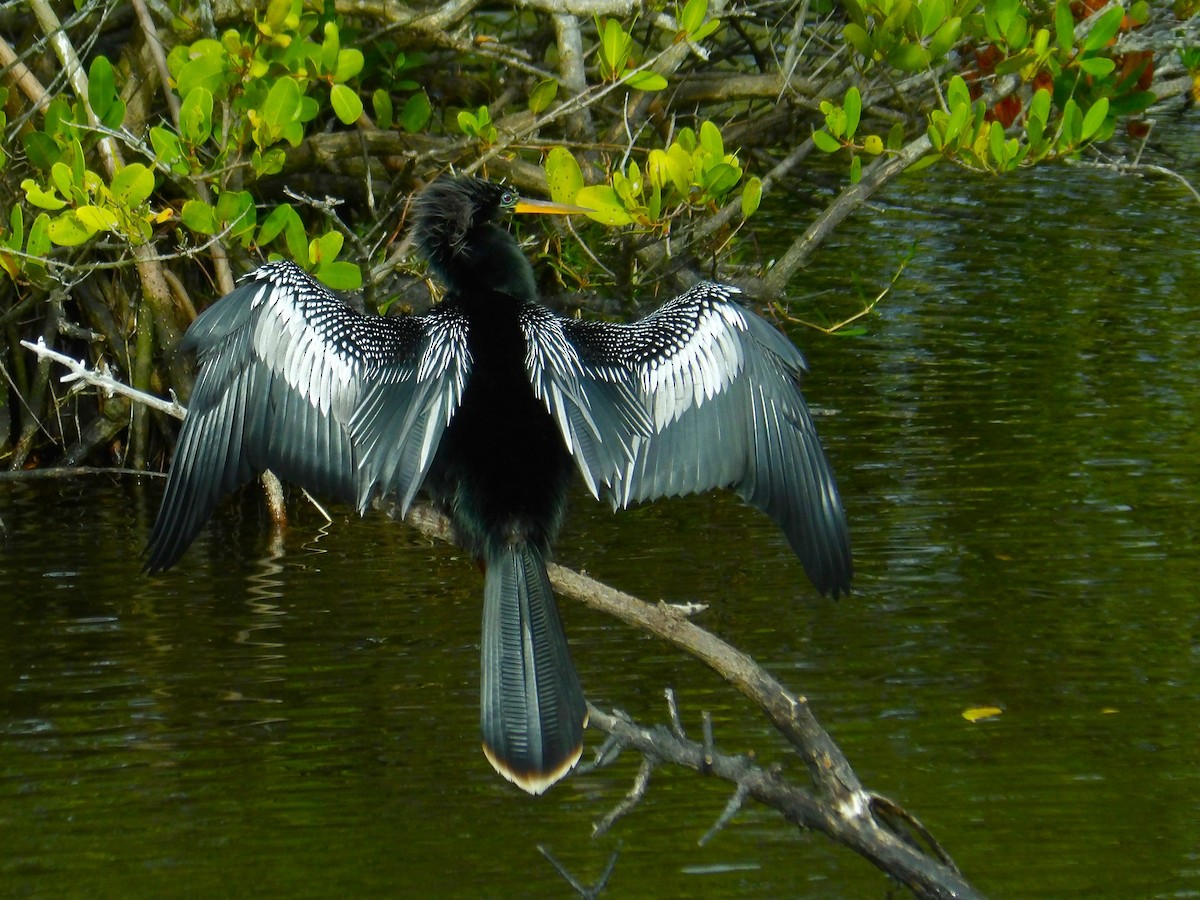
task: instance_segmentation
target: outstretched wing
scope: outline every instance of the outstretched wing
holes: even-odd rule
[[[148,544],[147,570],[156,571],[174,564],[206,522],[219,499],[266,469],[312,490],[366,506],[374,493],[394,493],[406,510],[426,475],[443,431],[460,402],[470,370],[465,321],[455,310],[438,308],[423,316],[388,318],[361,315],[291,262],[276,262],[257,269],[242,285],[201,314],[189,329],[180,348],[197,352],[200,370],[179,439],[162,504]]]
[[[532,312],[526,316],[527,368],[536,393],[546,403],[592,492],[621,508],[639,501],[728,487],[777,521],[818,590],[835,595],[848,591],[852,568],[846,520],[834,479],[799,386],[806,367],[800,352],[775,328],[735,302],[736,288],[702,282],[638,322],[627,324],[588,322]]]

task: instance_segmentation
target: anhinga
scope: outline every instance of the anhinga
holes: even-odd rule
[[[475,178],[443,177],[414,201],[412,234],[416,247],[446,288],[445,300],[426,314],[389,318],[360,315],[290,262],[268,263],[195,319],[182,345],[197,352],[200,369],[148,549],[147,570],[161,571],[179,559],[222,497],[266,469],[312,490],[351,500],[363,511],[375,495],[393,495],[404,512],[422,487],[452,522],[457,539],[485,570],[480,717],[485,755],[499,773],[529,792],[540,793],[569,771],[581,755],[586,706],[548,581],[546,561],[561,523],[570,480],[578,471],[593,495],[618,506],[726,486],[777,521],[818,590],[836,596],[848,590],[852,570],[845,518],[832,474],[798,385],[806,363],[780,331],[737,303],[736,288],[702,282],[631,325],[564,318],[538,303],[532,269],[516,240],[496,222],[503,213],[580,211],[521,199],[510,188]]]

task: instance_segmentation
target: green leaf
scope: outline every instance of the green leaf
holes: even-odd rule
[[[432,108],[428,98],[423,90],[408,98],[400,117],[400,123],[406,132],[413,133],[421,131],[428,123],[432,115]]]
[[[548,152],[545,167],[551,197],[555,202],[567,204],[576,204],[578,191],[584,186],[584,179],[579,164],[571,153],[565,147],[555,146]]]
[[[1000,61],[995,67],[995,72],[997,76],[1003,76],[1015,73],[1036,61],[1036,56],[1033,51],[1027,50],[1015,54]]]
[[[721,199],[737,184],[741,177],[741,170],[726,163],[718,163],[705,172],[703,186],[706,192],[715,199]]]
[[[323,31],[324,37],[321,46],[321,66],[324,71],[331,72],[336,70],[339,52],[341,48],[339,29],[335,22],[330,21],[325,23]]]
[[[309,242],[308,255],[309,260],[314,264],[330,263],[334,261],[340,253],[344,243],[344,237],[340,232],[330,231],[320,237]]]
[[[456,123],[460,131],[471,137],[478,137],[480,129],[479,123],[474,113],[468,110],[460,110],[456,117]]]
[[[846,93],[843,106],[846,118],[846,122],[844,134],[847,140],[852,139],[857,129],[861,113],[861,94],[856,86],[852,86]]]
[[[115,198],[129,206],[139,206],[149,198],[155,188],[155,181],[153,171],[141,163],[133,163],[120,169],[113,178],[110,188]]]
[[[906,170],[906,174],[914,174],[922,170],[930,167],[944,158],[938,154],[931,154],[921,158],[911,165]]]
[[[704,22],[708,13],[708,0],[688,0],[679,16],[679,28],[689,34],[696,32]]]
[[[1106,47],[1117,34],[1124,16],[1124,9],[1119,5],[1111,8],[1100,17],[1094,24],[1084,40],[1082,50],[1085,54],[1097,51]]]
[[[285,29],[288,18],[292,10],[292,0],[270,0],[263,20],[273,34]]]
[[[333,77],[335,83],[342,83],[359,74],[364,66],[364,57],[361,51],[353,48],[340,50],[337,59],[337,65]]]
[[[905,132],[904,123],[897,120],[890,129],[886,141],[886,149],[893,151],[897,151],[901,149],[904,142]]]
[[[216,215],[211,204],[198,200],[189,200],[184,203],[181,214],[182,221],[185,226],[195,232],[207,235],[212,235],[219,232]]]
[[[722,135],[718,127],[710,121],[706,120],[701,123],[698,137],[700,146],[713,162],[718,162],[723,160],[725,153]]]
[[[251,156],[251,165],[257,177],[266,177],[281,172],[287,156],[281,148],[274,147],[264,151],[255,149]]]
[[[215,50],[205,55],[198,56],[190,60],[184,65],[177,78],[177,90],[181,96],[185,97],[198,87],[206,89],[214,96],[221,94],[228,71],[227,58],[221,45],[214,42],[208,42],[215,46]]]
[[[1019,15],[1014,18],[1006,32],[1005,37],[1010,52],[1018,52],[1024,49],[1029,40],[1028,23],[1024,16]]]
[[[95,234],[94,230],[88,228],[71,210],[64,212],[50,222],[48,226],[48,236],[55,245],[71,247],[83,244]]]
[[[629,58],[632,41],[629,35],[614,18],[606,19],[601,29],[601,40],[600,47],[602,67],[607,77],[613,79],[626,69]]]
[[[751,177],[744,186],[741,197],[741,209],[744,220],[750,218],[760,207],[763,189],[761,180],[757,177]]]
[[[247,234],[255,228],[257,215],[252,195],[247,191],[226,190],[219,195],[216,205],[216,214],[220,231],[228,228],[231,236],[238,237]]]
[[[861,180],[862,174],[862,169],[861,158],[856,155],[851,157],[850,172],[850,182],[855,185]]]
[[[1143,111],[1159,100],[1153,91],[1141,91],[1114,98],[1110,103],[1110,116],[1114,117],[1131,115]]]
[[[635,90],[646,92],[655,92],[665,89],[668,85],[667,79],[658,73],[646,70],[629,73],[623,80],[626,85]]]
[[[944,131],[939,123],[931,117],[926,133],[934,150],[940,153],[943,149],[945,145]]]
[[[118,99],[113,68],[109,60],[102,54],[93,59],[88,75],[88,99],[89,105],[97,118],[103,120],[114,102]]]
[[[929,54],[934,59],[942,59],[957,43],[962,31],[962,20],[959,16],[947,20],[939,27],[929,44]]]
[[[363,279],[361,270],[359,266],[347,261],[336,261],[322,264],[314,273],[317,278],[333,290],[346,291],[358,290],[362,285]]]
[[[920,14],[920,29],[919,33],[921,38],[927,38],[946,20],[946,11],[945,0],[922,0],[918,4],[918,10]]]
[[[1115,63],[1112,59],[1105,57],[1087,57],[1079,60],[1079,68],[1084,72],[1089,75],[1100,78],[1106,77],[1114,71],[1115,67]]]
[[[1058,0],[1055,9],[1055,39],[1060,51],[1070,51],[1074,43],[1074,22],[1070,7],[1069,0]]]
[[[817,148],[826,153],[834,153],[842,148],[842,144],[835,138],[827,132],[822,130],[817,130],[812,133],[812,138],[814,143]]]
[[[176,168],[177,164],[186,171],[186,163],[183,157],[182,145],[178,136],[168,129],[161,126],[155,126],[150,129],[150,139],[158,162],[177,174]]]
[[[863,57],[869,61],[873,59],[874,53],[874,44],[869,34],[860,24],[850,23],[843,28],[843,35],[846,41]]]
[[[630,224],[632,220],[614,189],[609,185],[585,186],[576,195],[576,204],[593,211],[588,214],[589,218],[606,225],[617,226]]]
[[[1109,110],[1109,100],[1105,97],[1101,97],[1090,107],[1084,117],[1081,136],[1083,141],[1089,140],[1096,135],[1107,118]]]
[[[71,197],[73,194],[72,188],[75,187],[74,174],[72,167],[62,162],[58,162],[53,165],[51,169],[51,178],[55,186],[64,197]]]
[[[264,121],[279,130],[295,121],[300,108],[300,89],[296,81],[289,77],[283,77],[274,82],[263,105],[262,112]]]
[[[114,211],[105,207],[86,205],[76,209],[75,213],[79,220],[88,228],[94,232],[105,231],[118,231],[119,219]]]
[[[947,91],[947,103],[952,110],[957,107],[964,105],[969,107],[971,102],[969,89],[964,79],[958,75],[954,75],[951,79]]]
[[[989,150],[998,167],[1003,168],[1007,160],[1004,143],[1004,127],[997,121],[993,121],[990,126],[989,141]]]
[[[32,205],[41,209],[56,211],[67,206],[67,202],[61,198],[53,187],[45,188],[32,179],[26,178],[21,183],[21,187],[25,192],[27,201]]]
[[[554,79],[544,79],[536,84],[530,92],[528,103],[529,110],[536,115],[548,108],[556,97],[558,89],[558,82]]]
[[[381,88],[376,90],[372,96],[372,103],[376,126],[382,130],[391,130],[393,123],[394,110],[390,94]]]
[[[261,246],[271,242],[290,225],[293,221],[302,227],[295,209],[288,204],[281,204],[270,213],[263,222],[259,232],[257,240]]]
[[[714,33],[721,27],[720,19],[714,18],[706,21],[697,29],[690,33],[691,40],[698,43]]]
[[[30,163],[44,172],[48,172],[54,163],[60,160],[62,152],[57,142],[47,133],[40,131],[31,131],[21,136],[22,147]]]
[[[350,125],[355,123],[363,113],[363,104],[356,92],[343,84],[334,84],[331,89],[330,94],[331,104],[336,115],[343,124]]]
[[[1049,90],[1045,88],[1040,88],[1034,95],[1031,100],[1028,109],[1028,116],[1042,119],[1043,125],[1049,118],[1051,100],[1051,96]]]
[[[930,59],[928,51],[919,44],[911,43],[901,43],[888,52],[887,57],[889,64],[894,68],[904,71],[920,71],[928,67]]]
[[[49,231],[50,219],[47,213],[43,212],[38,215],[30,229],[26,251],[30,256],[41,259],[49,254],[51,242]]]

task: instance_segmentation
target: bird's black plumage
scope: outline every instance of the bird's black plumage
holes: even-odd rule
[[[505,211],[534,211],[505,187],[473,178],[442,178],[414,202],[412,233],[416,247],[448,290],[445,300],[426,315],[397,318],[361,316],[291,263],[268,263],[195,320],[184,342],[199,355],[200,372],[148,548],[151,572],[174,564],[209,517],[219,498],[264,470],[366,507],[374,495],[395,495],[404,511],[422,487],[451,519],[457,539],[485,568],[480,717],[486,755],[499,772],[525,789],[540,794],[579,759],[587,709],[546,575],[546,562],[558,531],[571,478],[580,472],[592,494],[620,507],[645,500],[727,486],[777,521],[819,591],[836,596],[848,590],[852,570],[845,518],[833,478],[799,388],[804,359],[780,332],[737,303],[737,289],[711,283],[697,285],[638,322],[616,325],[565,318],[538,304],[532,271],[519,246],[495,220]]]

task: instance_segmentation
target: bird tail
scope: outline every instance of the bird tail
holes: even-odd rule
[[[488,553],[486,563],[482,644],[481,723],[484,753],[497,772],[531,794],[541,794],[574,766],[582,754],[582,732],[587,716],[585,701],[558,613],[541,551],[528,543],[516,543]]]

